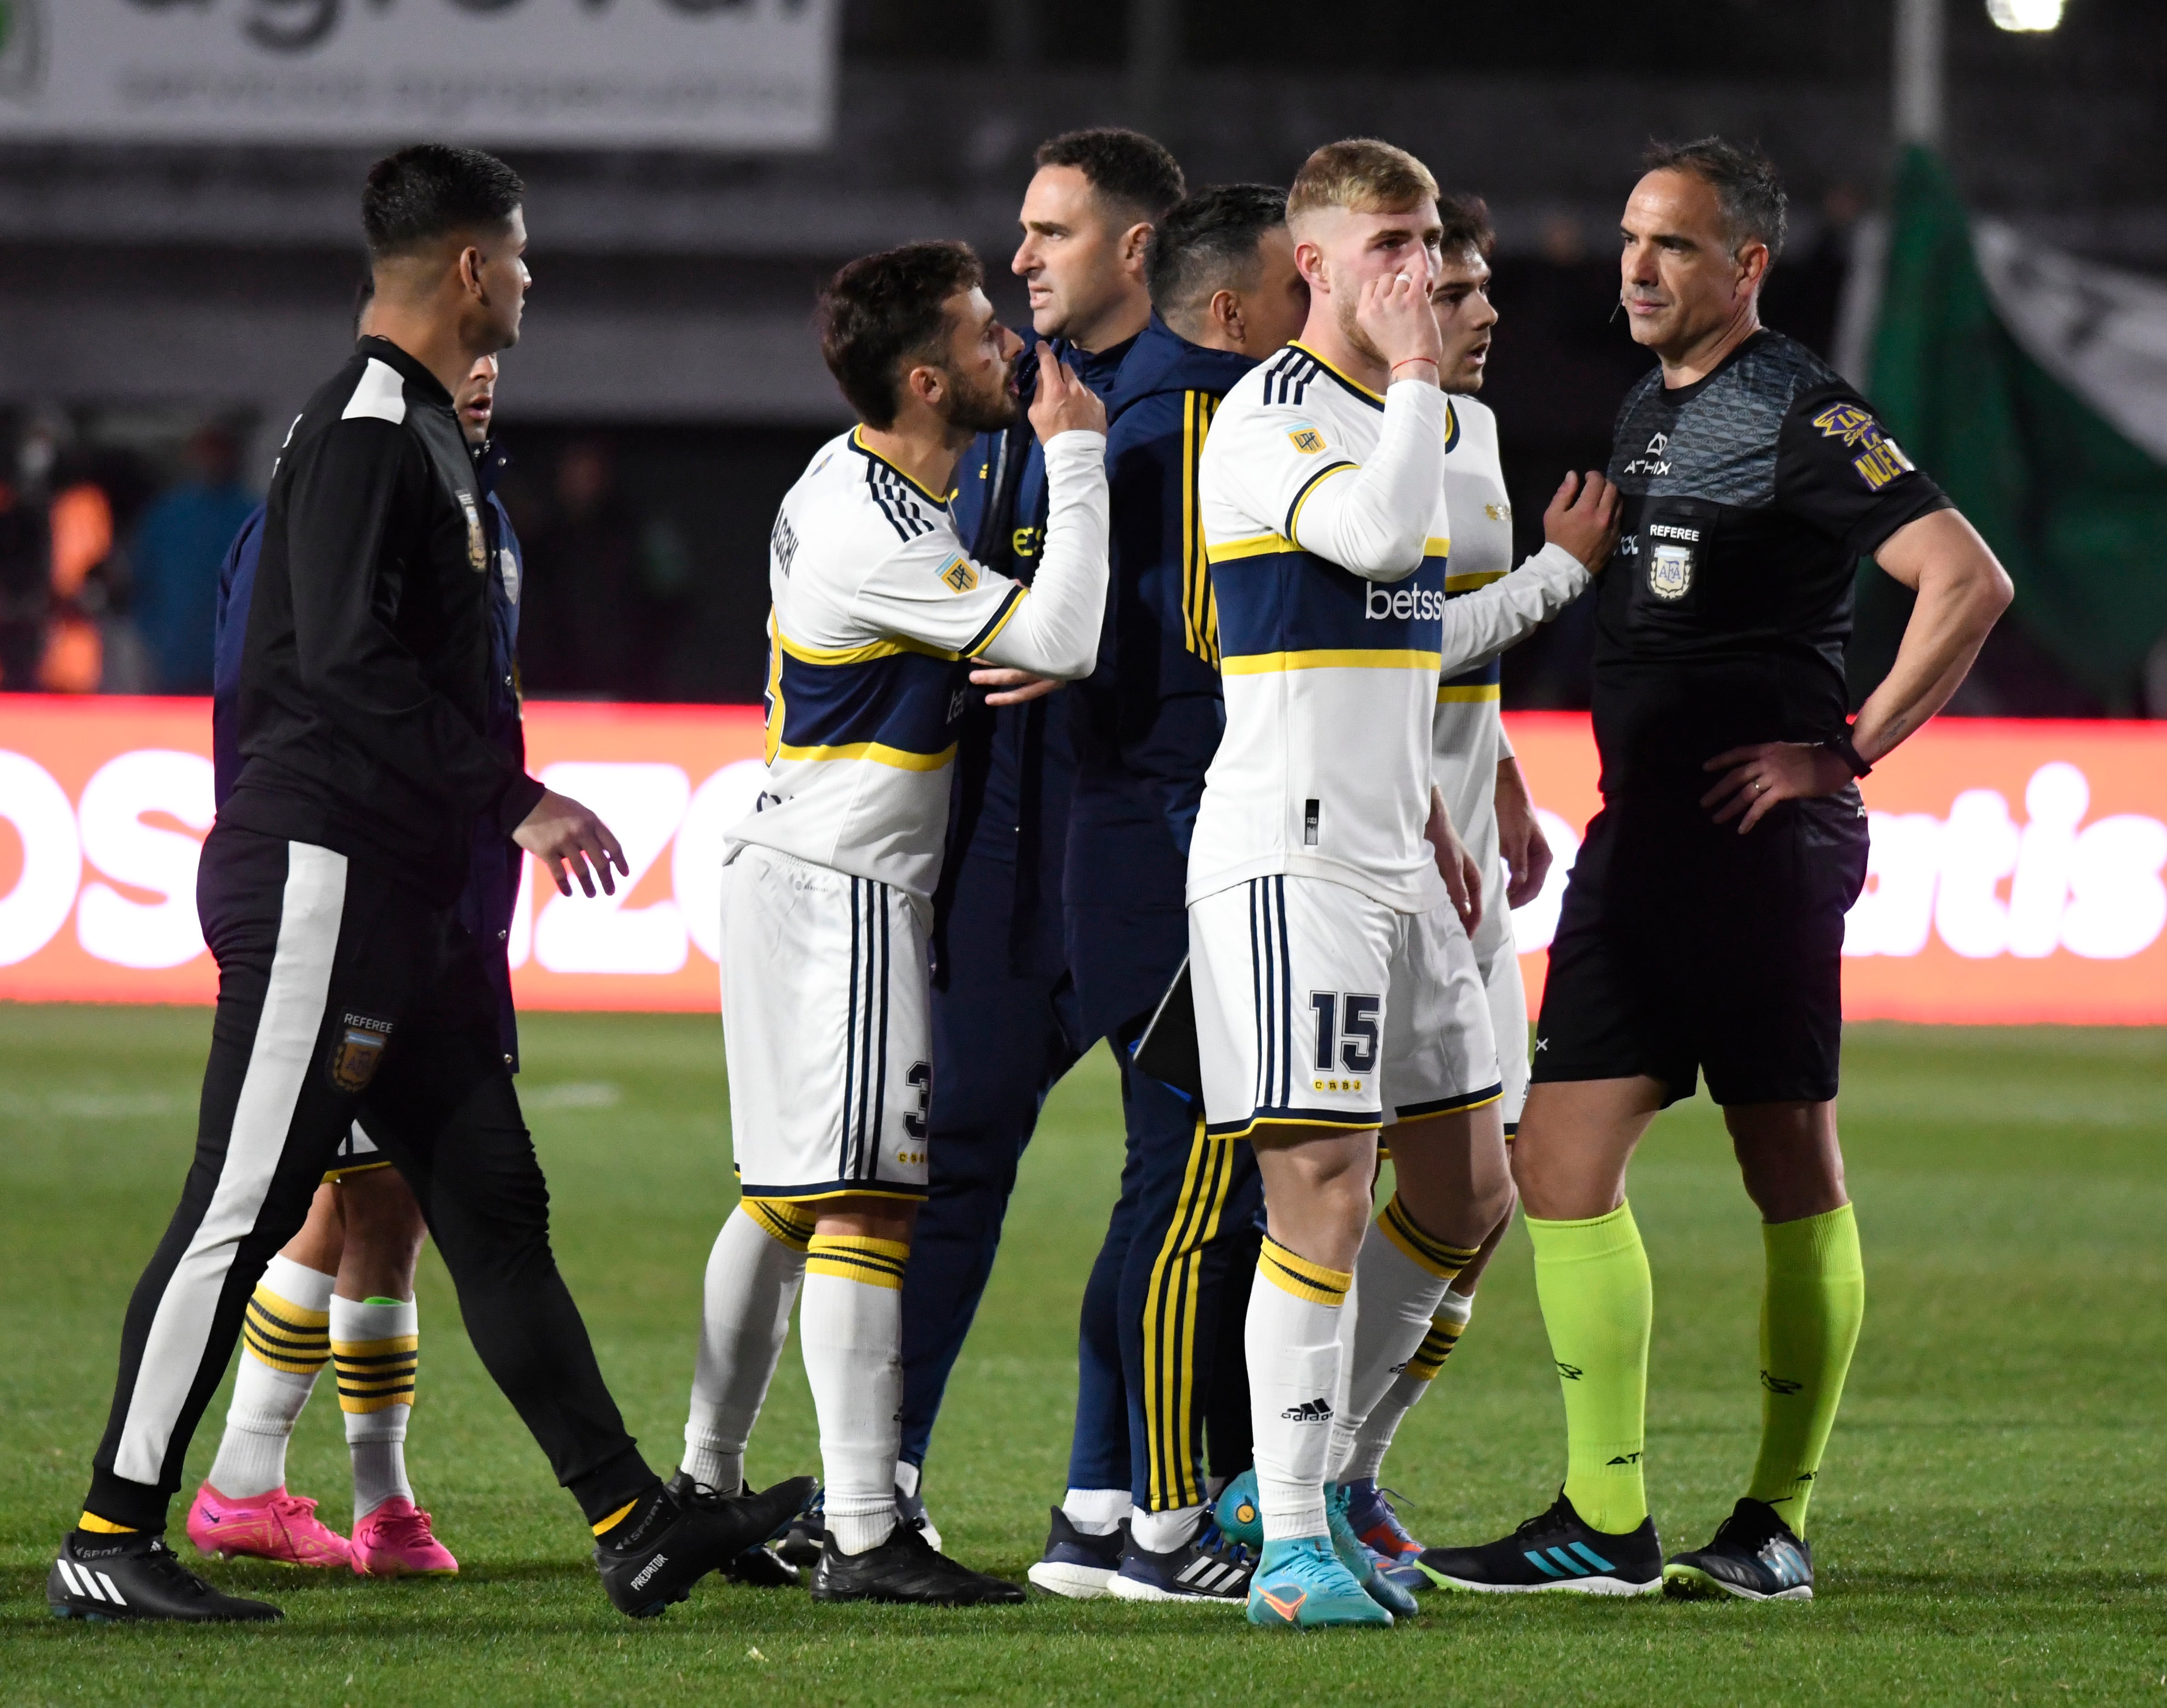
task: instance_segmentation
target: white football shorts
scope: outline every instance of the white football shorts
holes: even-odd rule
[[[1502,858],[1493,858],[1491,872],[1485,887],[1483,916],[1472,936],[1472,948],[1486,995],[1498,1058],[1502,1090],[1501,1108],[1505,1132],[1509,1138],[1515,1132],[1524,1107],[1529,1083],[1529,1023],[1526,995],[1507,895],[1507,874]]]
[[[1308,1124],[1358,1130],[1497,1101],[1502,1091],[1490,1008],[1466,933],[1449,905],[1421,915],[1401,914],[1343,884],[1304,875],[1255,878],[1199,899],[1189,907],[1191,973],[1208,1135],[1237,1139],[1275,1125]]]
[[[905,891],[756,846],[744,846],[723,869],[722,999],[734,1159],[744,1197],[813,1201],[854,1194],[915,1200],[925,1196],[931,1057],[926,925]]]

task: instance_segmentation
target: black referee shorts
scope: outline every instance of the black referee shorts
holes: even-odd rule
[[[452,915],[390,874],[324,848],[220,824],[208,836],[198,872],[198,910],[220,976],[193,1161],[167,1231],[135,1287],[122,1329],[119,1381],[86,1507],[101,1519],[143,1530],[162,1529],[193,1430],[228,1366],[247,1301],[269,1260],[302,1224],[312,1195],[358,1116],[412,1187],[458,1292],[463,1318],[476,1351],[592,1520],[637,1497],[650,1480],[597,1369],[584,1326],[556,1269],[548,1233],[548,1190],[520,1113],[498,1037],[499,1005],[474,942]]]
[[[1744,837],[1688,800],[1652,809],[1613,802],[1591,823],[1569,880],[1550,960],[1532,1065],[1534,1083],[1648,1076],[1664,1082],[1666,1105],[1691,1096],[1702,1072],[1718,1105],[1830,1101],[1837,1094],[1841,1029],[1841,954],[1846,913],[1864,885],[1868,839],[1864,810],[1854,787],[1834,797],[1780,804]]]

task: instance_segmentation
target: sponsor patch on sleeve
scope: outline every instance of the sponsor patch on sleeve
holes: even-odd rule
[[[1840,440],[1846,448],[1858,452],[1851,460],[1853,469],[1869,489],[1877,491],[1901,475],[1913,470],[1914,465],[1869,411],[1855,403],[1844,402],[1831,406],[1814,416],[1811,422],[1826,438]]]
[[[972,591],[980,583],[978,571],[967,558],[959,557],[950,563],[940,574],[940,578],[954,593],[961,594]]]
[[[1290,443],[1299,453],[1308,456],[1320,453],[1326,448],[1326,441],[1321,432],[1312,425],[1302,422],[1289,431],[1288,435]]]

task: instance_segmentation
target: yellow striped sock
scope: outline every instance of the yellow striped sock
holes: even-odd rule
[[[807,1252],[816,1226],[816,1217],[810,1209],[787,1199],[743,1198],[739,1207],[768,1236],[799,1254]]]
[[[1428,1333],[1404,1367],[1407,1375],[1425,1382],[1434,1379],[1446,1360],[1451,1355],[1467,1324],[1450,1318],[1434,1318]]]
[[[296,1375],[314,1376],[331,1357],[327,1312],[306,1310],[273,1292],[267,1284],[258,1283],[245,1309],[242,1339],[248,1353],[271,1368]]]
[[[1412,1262],[1448,1284],[1476,1257],[1477,1248],[1460,1248],[1437,1239],[1421,1228],[1395,1193],[1378,1217],[1377,1227],[1388,1241]]]
[[[910,1249],[907,1243],[856,1236],[814,1234],[808,1239],[807,1273],[900,1291]]]
[[[1336,1270],[1302,1257],[1267,1235],[1262,1240],[1257,1275],[1296,1298],[1335,1307],[1343,1305],[1354,1279],[1353,1272]]]
[[[348,1414],[370,1414],[394,1405],[414,1403],[418,1358],[418,1334],[409,1334],[377,1340],[354,1342],[334,1341],[330,1345],[336,1367],[341,1408]]]
[[[107,1535],[139,1534],[137,1527],[122,1525],[103,1519],[86,1509],[81,1514],[77,1528],[85,1533]]]

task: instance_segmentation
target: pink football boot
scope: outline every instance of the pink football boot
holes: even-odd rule
[[[263,1494],[238,1500],[227,1498],[207,1483],[201,1487],[188,1514],[185,1530],[199,1552],[213,1559],[253,1557],[298,1567],[336,1567],[352,1563],[349,1543],[315,1517],[316,1501],[289,1495],[283,1485]]]
[[[392,1497],[356,1523],[350,1552],[351,1567],[358,1575],[378,1577],[455,1575],[459,1568],[456,1559],[432,1535],[431,1516],[404,1497]]]

